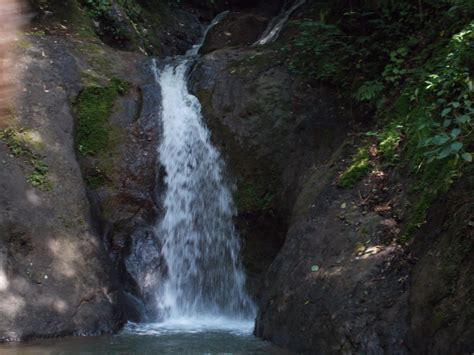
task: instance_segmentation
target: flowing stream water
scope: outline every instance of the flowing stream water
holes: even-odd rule
[[[159,163],[166,170],[164,195],[158,197],[163,200],[164,216],[158,220],[154,229],[154,242],[136,249],[141,252],[148,248],[148,254],[145,258],[153,261],[156,253],[160,253],[166,264],[166,275],[156,275],[157,280],[150,280],[154,277],[153,270],[143,270],[142,289],[149,288],[148,292],[154,294],[155,321],[139,324],[129,323],[121,333],[113,336],[65,338],[57,340],[37,340],[24,344],[13,344],[0,345],[0,352],[7,354],[158,354],[233,354],[284,353],[267,343],[253,336],[255,307],[245,290],[245,278],[239,258],[240,242],[232,221],[235,211],[231,189],[225,178],[223,162],[217,149],[211,144],[210,133],[204,124],[199,100],[188,91],[187,73],[196,58],[205,38],[201,42],[190,49],[184,56],[168,59],[162,65],[153,59],[152,68],[155,81],[161,89],[161,112],[156,116],[161,119],[162,135],[158,149]],[[205,33],[226,15],[224,12],[215,19]],[[161,251],[155,245],[161,245]]]
[[[297,0],[290,6],[284,6],[280,14],[271,21],[270,22],[265,30],[259,40],[258,39],[252,46],[264,45],[273,42],[277,40],[282,30],[288,21],[291,15],[301,6],[307,1],[305,0]]]
[[[223,177],[223,163],[217,150],[210,142],[210,134],[203,122],[200,104],[197,98],[190,94],[187,87],[187,71],[192,60],[187,55],[167,65],[156,76],[161,87],[163,136],[158,150],[160,163],[166,170],[165,184],[166,188],[164,199],[165,215],[158,224],[156,233],[161,239],[163,247],[162,253],[167,266],[167,277],[161,291],[157,295],[161,314],[168,319],[194,319],[199,322],[203,319],[225,316],[234,319],[252,319],[255,313],[253,305],[245,291],[245,279],[239,259],[240,243],[234,228],[232,218],[235,212],[231,190]]]

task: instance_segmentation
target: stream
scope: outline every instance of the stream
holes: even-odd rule
[[[288,353],[252,335],[253,327],[253,322],[242,322],[225,319],[207,319],[200,324],[183,321],[166,322],[154,324],[128,324],[123,331],[116,335],[93,337],[69,337],[58,339],[35,340],[25,343],[16,344],[12,343],[6,344],[0,344],[0,353],[7,355],[23,355],[38,354],[43,355],[98,354],[207,354],[288,354]]]

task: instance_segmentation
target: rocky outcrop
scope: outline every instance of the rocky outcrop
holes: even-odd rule
[[[258,40],[260,36],[264,31],[268,23],[268,19],[264,17],[248,13],[243,13],[231,12],[218,24],[211,29],[208,34],[205,42],[200,51],[201,54],[206,54],[222,48],[240,46],[249,46]]]
[[[181,54],[198,41],[201,35],[203,25],[199,21],[199,12],[190,7],[184,8],[173,2],[133,1],[120,2],[115,0],[98,2],[79,0],[64,1],[56,0],[41,1],[37,0],[29,0],[34,14],[33,23],[38,25],[47,34],[70,34],[74,30],[81,38],[95,36],[108,46],[124,51],[136,52],[163,57]],[[212,20],[212,10],[210,15]]]
[[[473,226],[474,214],[474,197],[472,193],[465,193],[474,189],[472,178],[466,177],[457,183],[447,196],[445,196],[432,206],[427,222],[415,236],[412,251],[413,255],[417,262],[414,266],[411,274],[409,299],[410,329],[409,342],[412,353],[437,353],[470,354],[474,349],[474,303],[474,264],[472,256],[474,251],[474,230]]]
[[[405,172],[391,168],[377,170],[350,190],[337,187],[338,176],[347,169],[358,141],[357,134],[349,136],[350,128],[355,122],[367,124],[367,118],[359,113],[367,110],[345,110],[343,100],[330,88],[290,74],[277,51],[266,48],[225,48],[216,34],[208,39],[207,49],[219,48],[202,57],[192,73],[193,91],[200,99],[205,117],[215,140],[225,155],[232,175],[236,178],[237,225],[244,240],[243,258],[250,275],[249,288],[260,304],[255,331],[256,335],[299,353],[323,354],[358,353],[376,354],[391,353],[472,353],[471,299],[473,290],[471,276],[472,261],[467,256],[472,250],[472,198],[455,194],[471,190],[466,179],[452,193],[454,197],[433,207],[431,216],[410,247],[399,243],[401,230],[410,217],[406,215],[410,179]],[[458,216],[454,222],[448,216]]]
[[[257,287],[261,282],[260,278],[282,244],[290,220],[289,216],[297,194],[303,173],[312,166],[313,162],[325,158],[329,152],[341,145],[349,123],[335,103],[335,96],[329,89],[312,86],[299,80],[294,80],[278,57],[278,52],[258,49],[248,50],[218,50],[203,57],[196,67],[192,75],[193,88],[203,107],[203,112],[215,140],[221,147],[229,162],[231,174],[236,178],[237,190],[235,197],[239,212],[237,222],[244,239],[244,262],[250,270],[250,287],[255,295],[259,295],[262,289]]]
[[[36,336],[47,337],[72,334],[97,334],[114,331],[123,324],[122,299],[120,289],[100,237],[93,225],[90,208],[76,156],[74,141],[74,118],[69,103],[81,87],[81,70],[88,66],[77,46],[58,37],[42,38],[33,36],[22,40],[22,60],[19,65],[23,74],[21,95],[17,106],[11,112],[10,128],[3,132],[0,142],[1,162],[0,265],[0,340],[21,340]]]

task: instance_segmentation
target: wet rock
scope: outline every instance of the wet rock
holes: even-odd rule
[[[232,12],[218,24],[209,31],[204,44],[200,51],[200,53],[204,55],[213,51],[227,47],[244,46],[250,45],[257,41],[267,26],[268,19],[264,17],[247,13],[240,13]]]
[[[427,222],[415,236],[413,247],[413,259],[419,262],[414,262],[411,283],[411,290],[409,298],[410,320],[410,330],[409,345],[414,353],[430,352],[435,353],[451,353],[468,354],[474,352],[474,320],[473,316],[474,306],[472,301],[474,294],[474,262],[472,257],[474,249],[474,229],[468,223],[474,220],[474,199],[471,193],[466,195],[466,191],[472,191],[472,183],[467,179],[461,179],[449,193],[432,206]]]
[[[244,241],[243,258],[249,272],[249,288],[257,299],[261,296],[261,278],[283,243],[288,225],[301,173],[314,162],[341,144],[347,125],[343,115],[338,116],[329,89],[317,88],[292,77],[278,56],[276,51],[255,49],[226,49],[215,51],[201,58],[191,76],[191,82],[194,92],[200,99],[206,121],[212,132],[214,140],[226,157],[231,175],[236,178],[237,189],[235,198],[239,212],[237,224]]]

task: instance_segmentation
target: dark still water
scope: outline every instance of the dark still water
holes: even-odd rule
[[[0,354],[10,355],[49,354],[59,355],[66,354],[183,354],[273,354],[282,355],[288,353],[257,338],[252,335],[253,324],[249,322],[221,319],[206,320],[198,323],[190,319],[183,319],[163,323],[142,325],[130,324],[119,334],[111,336],[89,337],[70,337],[58,339],[35,340],[22,344],[0,344]]]

